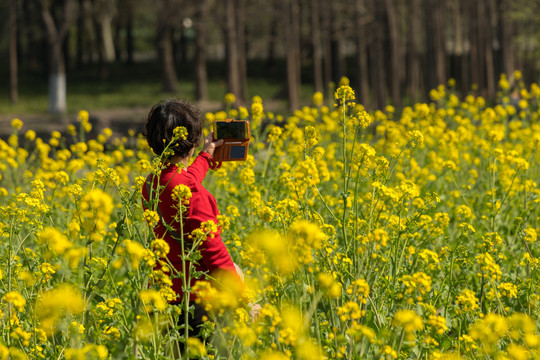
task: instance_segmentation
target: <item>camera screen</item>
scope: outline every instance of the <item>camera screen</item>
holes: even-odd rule
[[[246,139],[246,122],[216,122],[216,130],[215,139]]]
[[[230,151],[230,158],[233,159],[242,159],[245,157],[246,147],[244,146],[231,146]]]

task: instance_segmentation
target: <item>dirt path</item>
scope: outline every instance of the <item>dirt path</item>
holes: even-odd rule
[[[126,135],[129,129],[139,132],[143,130],[145,119],[149,110],[147,107],[131,107],[129,108],[122,108],[98,110],[88,110],[90,115],[90,120],[93,126],[93,132],[97,133],[102,129],[106,127],[110,128],[113,132],[113,137]],[[77,114],[63,115],[41,114],[0,114],[0,138],[5,139],[12,133],[11,125],[11,120],[15,118],[21,119],[24,124],[21,132],[23,133],[30,129],[34,130],[41,138],[48,139],[52,131],[56,130],[61,132],[65,132],[69,124],[76,124]],[[223,108],[221,102],[213,102],[207,101],[197,103],[203,113],[211,111],[214,112]],[[281,105],[278,101],[265,101],[265,110],[272,111],[278,111]]]
[[[69,124],[76,124],[77,114],[63,115],[41,114],[2,114],[0,117],[0,138],[5,138],[10,135],[12,131],[10,126],[12,118],[20,118],[23,122],[22,133],[30,129],[34,130],[41,137],[47,139],[52,131],[56,130],[61,132],[65,132]],[[115,136],[120,136],[126,133],[130,129],[137,130],[142,129],[142,124],[144,124],[144,120],[146,109],[142,107],[136,107],[132,108],[127,108],[89,111],[90,115],[90,122],[92,123],[94,132],[98,132],[105,127],[111,127]]]

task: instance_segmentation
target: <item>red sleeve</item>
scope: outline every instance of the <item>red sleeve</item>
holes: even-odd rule
[[[204,152],[200,152],[191,165],[186,169],[188,176],[194,181],[200,184],[203,180],[209,168],[209,164],[206,157],[210,157],[210,155]]]

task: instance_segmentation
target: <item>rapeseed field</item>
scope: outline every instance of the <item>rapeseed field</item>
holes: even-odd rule
[[[142,210],[141,189],[148,174],[160,170],[160,163],[139,133],[116,139],[107,128],[95,138],[87,138],[92,127],[87,111],[81,111],[75,124],[43,141],[19,119],[12,120],[13,134],[0,147],[0,359],[172,359],[180,343],[188,343],[185,357],[207,359],[535,359],[540,357],[540,209],[540,87],[519,85],[513,97],[505,77],[501,77],[498,101],[490,105],[481,97],[469,95],[461,99],[454,94],[452,82],[431,91],[431,101],[397,110],[390,106],[371,113],[355,102],[355,94],[344,78],[331,100],[316,92],[312,104],[285,116],[265,111],[263,98],[255,97],[251,108],[234,107],[234,96],[228,93],[223,111],[205,114],[208,130],[215,120],[230,118],[251,120],[252,140],[247,161],[224,163],[221,169],[208,173],[203,184],[215,195],[221,214],[218,224],[204,224],[186,245],[186,260],[197,261],[197,245],[218,227],[234,261],[244,270],[246,290],[243,299],[201,281],[194,290],[204,295],[203,304],[211,315],[201,338],[182,337],[173,329],[181,312],[189,311],[189,306],[172,306],[171,278],[182,276],[167,263],[168,244],[154,235],[151,227],[160,220],[154,209]],[[180,187],[175,193],[180,215],[191,194]],[[248,303],[261,305],[259,317],[251,318]],[[204,344],[212,333],[214,341]]]

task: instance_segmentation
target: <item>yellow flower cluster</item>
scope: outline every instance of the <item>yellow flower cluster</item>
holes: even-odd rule
[[[460,294],[456,297],[456,302],[460,307],[462,312],[471,312],[479,308],[478,302],[478,298],[476,297],[474,292],[468,289],[463,289]]]
[[[424,325],[421,317],[411,310],[400,310],[395,313],[393,317],[392,324],[394,326],[403,328],[404,333],[405,333],[408,340],[413,340],[415,337],[415,333],[423,329]]]
[[[188,186],[181,184],[179,184],[173,188],[171,196],[174,201],[179,204],[189,205],[189,201],[192,197],[192,193],[191,190]]]
[[[147,290],[142,290],[139,292],[139,296],[144,306],[145,312],[152,312],[154,309],[158,311],[164,311],[168,305],[167,301],[163,297],[160,292],[153,289],[149,289]]]
[[[182,126],[179,126],[174,129],[173,130],[173,142],[179,139],[182,140],[186,140],[187,138],[188,133],[186,127]]]
[[[36,313],[38,314],[41,323],[40,327],[49,337],[58,331],[60,322],[67,318],[68,315],[73,314],[78,314],[84,311],[85,305],[81,294],[76,288],[68,284],[61,284],[51,289],[46,291],[40,295],[36,303]]]
[[[23,311],[24,308],[26,304],[26,300],[25,299],[21,294],[16,291],[10,291],[5,294],[2,298],[3,301],[12,305],[16,309],[20,312]]]
[[[82,229],[91,241],[99,241],[103,240],[105,230],[107,226],[114,207],[113,201],[110,195],[99,189],[88,191],[80,200],[78,208],[78,215],[81,220]]]

